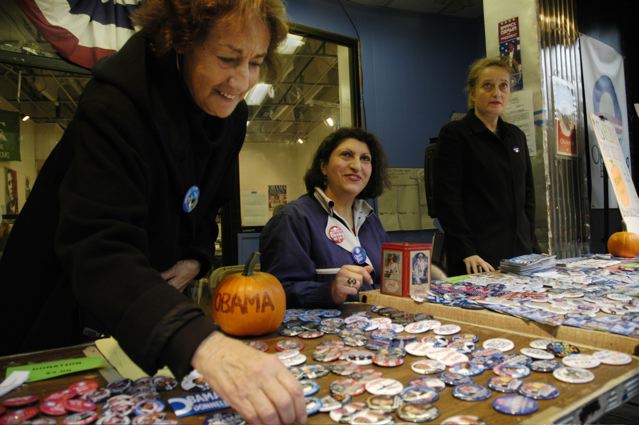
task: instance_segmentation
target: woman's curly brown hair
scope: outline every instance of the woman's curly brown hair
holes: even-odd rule
[[[278,45],[285,39],[288,32],[286,13],[282,0],[146,0],[133,15],[133,22],[152,39],[157,56],[163,56],[172,50],[183,52],[188,50],[198,43],[206,39],[208,32],[216,22],[223,20],[246,19],[252,17],[258,17],[264,22],[270,32],[270,40],[263,68],[266,79],[271,81],[275,79],[279,71],[279,65],[276,52]]]

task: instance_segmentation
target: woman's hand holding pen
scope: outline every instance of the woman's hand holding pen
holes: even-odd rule
[[[373,280],[371,276],[373,269],[370,265],[363,266],[353,265],[345,265],[340,268],[331,284],[331,295],[335,303],[338,304],[344,303],[349,295],[356,295],[364,282],[373,285]]]

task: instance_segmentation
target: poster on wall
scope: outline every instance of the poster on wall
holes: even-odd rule
[[[535,157],[537,152],[536,145],[534,119],[533,94],[531,90],[522,90],[514,92],[506,106],[505,113],[505,117],[506,121],[519,127],[525,133],[530,157]]]
[[[5,167],[5,202],[5,214],[18,214],[18,186],[17,173],[15,170]]]
[[[556,132],[556,151],[558,155],[575,157],[577,156],[576,137],[577,107],[576,90],[574,84],[553,75],[552,79]]]
[[[0,110],[0,161],[20,161],[20,137],[19,114],[16,112],[6,111]]]
[[[499,49],[500,57],[506,61],[511,68],[512,75],[511,78],[511,91],[515,91],[523,89],[523,78],[521,58],[521,48],[519,24],[519,18],[515,17],[499,22],[498,25]]]
[[[595,135],[595,139],[601,154],[601,159],[604,164],[613,188],[613,193],[618,202],[621,214],[626,225],[628,231],[639,234],[639,199],[631,177],[629,168],[626,165],[625,158],[618,139],[616,129],[610,121],[602,118],[596,114],[591,113],[589,121]]]
[[[605,117],[615,130],[620,143],[626,167],[631,170],[628,125],[628,118],[626,104],[626,92],[623,57],[613,48],[593,38],[580,33],[580,39],[586,111]],[[590,156],[591,186],[591,208],[604,208],[603,186],[604,164],[601,153],[595,141],[596,140],[591,120],[588,120],[588,127]],[[609,208],[617,208],[618,204],[613,193],[609,190]]]
[[[270,212],[275,213],[287,203],[287,185],[268,185],[268,207]]]

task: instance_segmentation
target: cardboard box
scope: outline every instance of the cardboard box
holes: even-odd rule
[[[406,297],[413,295],[425,296],[426,291],[430,288],[431,278],[431,253],[432,245],[420,243],[383,243],[382,248],[382,275],[380,292],[384,294]]]

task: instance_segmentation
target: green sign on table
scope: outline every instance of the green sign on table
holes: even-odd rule
[[[7,368],[5,376],[9,376],[13,371],[30,371],[29,377],[27,382],[34,382],[53,378],[64,375],[82,371],[105,367],[106,365],[103,358],[99,357],[84,357],[80,358],[74,358],[41,363],[23,365]]]

